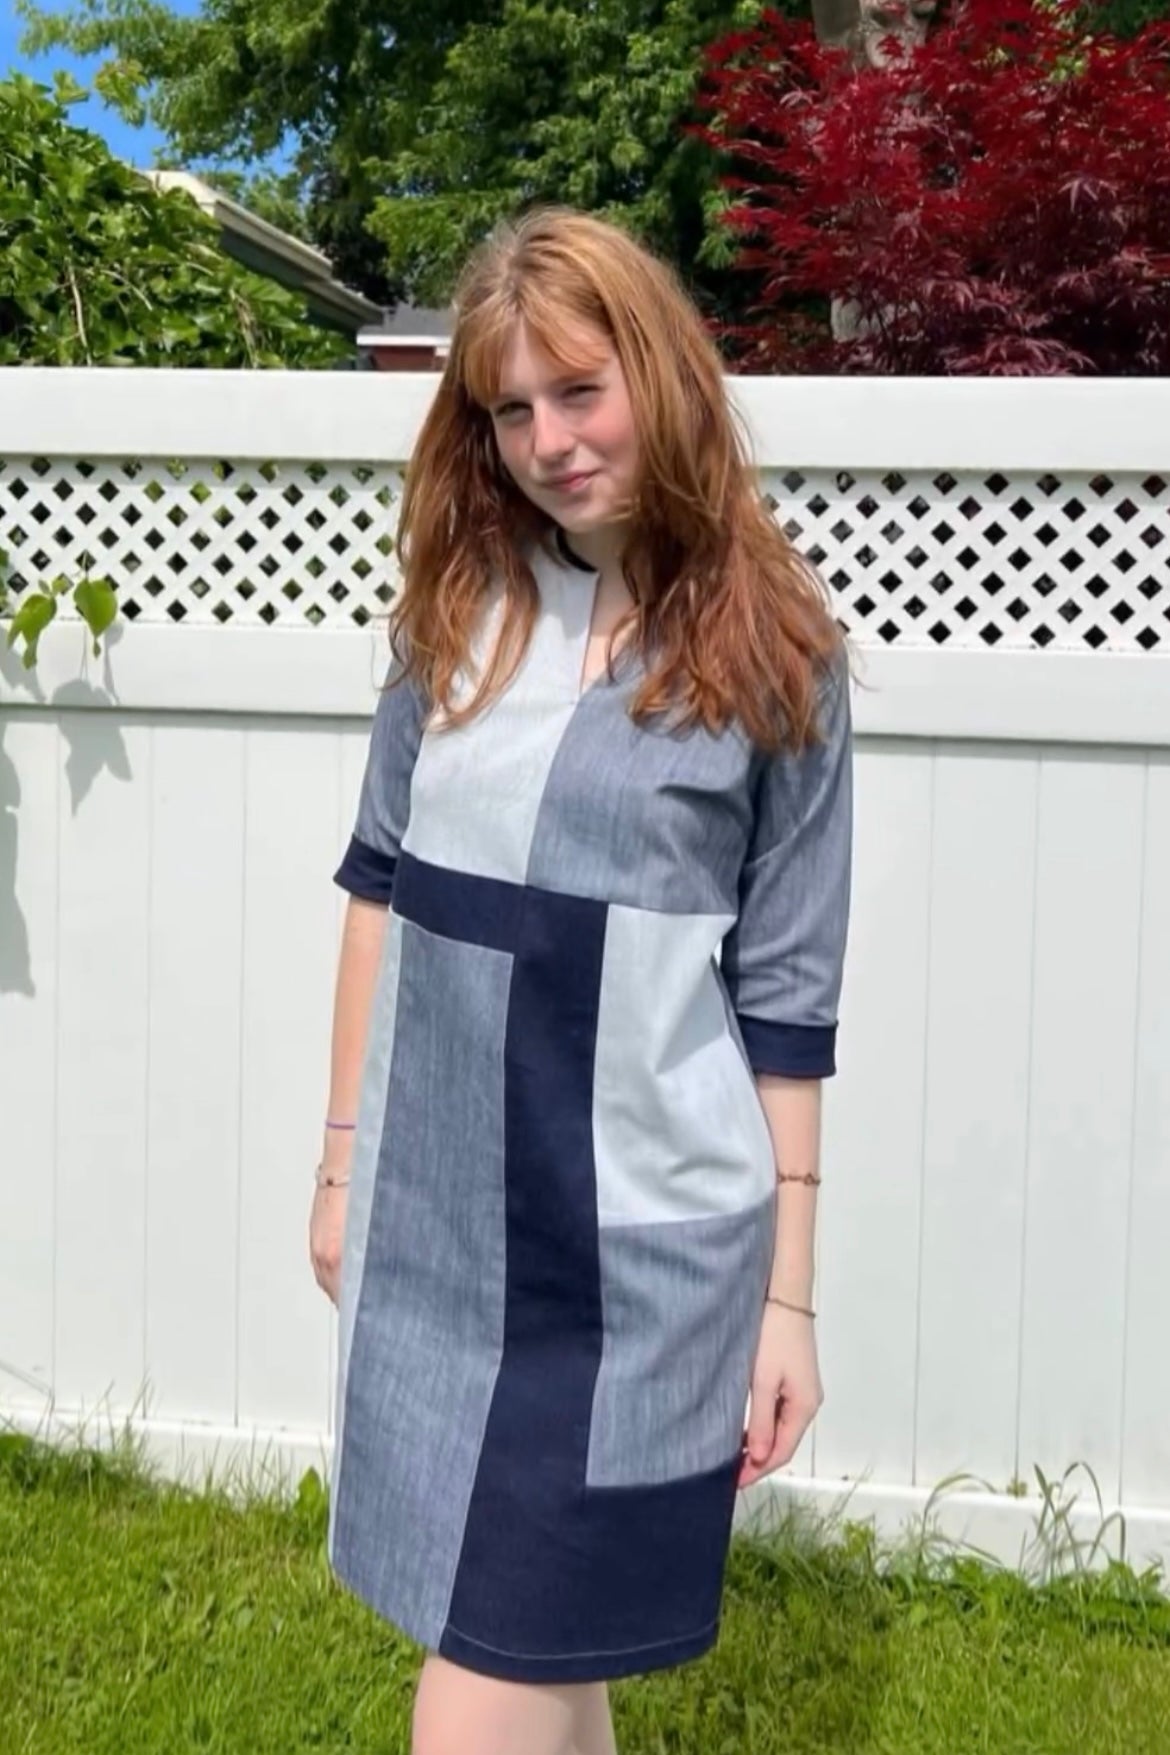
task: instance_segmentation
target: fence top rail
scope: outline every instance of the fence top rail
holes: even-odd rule
[[[1170,470],[1170,381],[1161,379],[729,376],[728,395],[741,416],[753,460],[761,467],[912,470],[928,468],[1164,473]],[[161,457],[405,462],[440,379],[432,372],[245,371],[116,367],[0,367],[0,457]]]

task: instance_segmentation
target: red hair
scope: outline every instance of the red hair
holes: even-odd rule
[[[569,207],[545,204],[494,228],[463,268],[454,298],[456,321],[446,364],[406,470],[396,541],[403,582],[390,616],[392,643],[431,701],[456,725],[493,700],[514,674],[527,647],[540,604],[536,580],[522,556],[533,541],[553,554],[554,521],[519,490],[500,458],[488,408],[497,393],[504,356],[518,319],[563,370],[593,366],[608,340],[623,368],[637,437],[638,472],[621,566],[635,603],[615,634],[615,642],[633,622],[646,673],[629,708],[635,720],[669,710],[684,724],[719,730],[736,718],[762,749],[799,748],[812,739],[819,677],[846,648],[816,567],[797,552],[767,506],[726,397],[721,356],[675,270],[617,226]],[[504,589],[500,639],[472,695],[457,709],[451,696],[493,576]],[[596,336],[593,360],[581,357],[580,342]]]

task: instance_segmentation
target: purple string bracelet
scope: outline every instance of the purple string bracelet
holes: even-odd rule
[[[345,1122],[332,1120],[327,1118],[325,1122],[326,1128],[338,1130],[354,1130],[356,1127],[356,1122]]]

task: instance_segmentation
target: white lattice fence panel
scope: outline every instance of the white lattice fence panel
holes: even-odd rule
[[[763,469],[767,498],[797,546],[817,564],[833,593],[839,618],[860,643],[879,646],[1170,652],[1170,483],[1161,475],[962,471],[856,471]],[[146,622],[363,624],[386,609],[398,577],[391,547],[403,477],[393,463],[349,463],[46,459],[0,458],[0,547],[7,549],[16,594],[40,578],[106,576],[116,586],[126,619]]]
[[[0,457],[0,547],[8,550],[11,586],[18,595],[41,578],[107,577],[117,589],[121,611],[131,622],[248,623],[288,620],[362,625],[386,606],[393,592],[392,537],[403,477],[393,464],[132,459],[116,460]]]
[[[794,543],[816,563],[837,597],[839,618],[860,641],[878,645],[1170,652],[1170,483],[1162,476],[973,472],[805,472],[792,470],[763,473],[770,499]]]

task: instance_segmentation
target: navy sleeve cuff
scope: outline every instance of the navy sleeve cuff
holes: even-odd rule
[[[340,866],[334,874],[334,882],[356,897],[389,905],[397,861],[395,857],[383,853],[360,840],[355,835],[351,838]]]
[[[836,1074],[835,1052],[837,1025],[818,1026],[777,1023],[737,1013],[737,1019],[750,1066],[755,1073],[765,1072],[790,1077],[823,1078]]]

